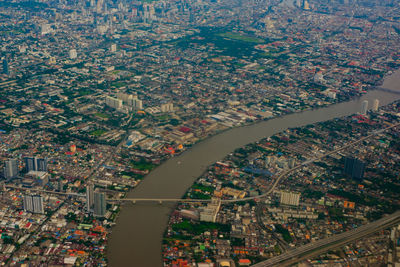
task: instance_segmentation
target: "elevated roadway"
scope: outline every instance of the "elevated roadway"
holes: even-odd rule
[[[339,247],[357,240],[389,227],[396,225],[400,223],[400,211],[397,212],[365,225],[359,227],[355,229],[320,240],[308,244],[288,251],[280,255],[254,265],[253,267],[284,266],[289,266],[311,257],[316,256],[335,248]]]
[[[79,197],[85,197],[85,195],[71,192],[62,192],[43,190],[44,189],[30,188],[17,186],[9,185],[3,185],[7,188],[15,189],[23,191],[27,191],[43,193],[51,194],[68,196]]]

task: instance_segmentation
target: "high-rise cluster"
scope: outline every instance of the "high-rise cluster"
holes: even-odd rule
[[[105,101],[106,105],[112,108],[116,109],[120,111],[126,111],[126,112],[134,110],[139,110],[143,109],[143,105],[142,100],[138,99],[139,98],[135,95],[123,93],[117,93],[117,98],[109,96],[107,96]]]
[[[94,186],[93,184],[89,184],[86,188],[86,209],[87,213],[92,214],[96,217],[104,217],[106,214],[106,200],[105,193],[97,191],[94,190]]]
[[[24,195],[23,202],[23,206],[24,210],[29,212],[36,213],[44,214],[44,210],[43,197],[39,195]]]

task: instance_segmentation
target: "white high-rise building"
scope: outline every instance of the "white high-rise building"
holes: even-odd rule
[[[132,8],[132,13],[131,11],[132,17],[137,17],[138,15],[137,9],[136,8]]]
[[[106,25],[98,25],[97,28],[97,32],[102,35],[106,33],[108,29],[108,26]]]
[[[287,205],[298,206],[299,204],[300,197],[300,193],[295,193],[291,192],[281,191],[280,202],[282,204]]]
[[[138,99],[136,98],[138,97],[130,94],[124,93],[118,93],[117,96],[117,98],[123,101],[125,105],[130,105],[132,100],[134,99]]]
[[[72,49],[69,51],[69,55],[70,59],[76,59],[77,57],[77,53],[76,49]]]
[[[296,163],[296,159],[294,158],[290,158],[288,161],[288,165],[289,169],[290,169],[294,168]]]
[[[39,195],[24,195],[23,204],[23,206],[24,210],[29,212],[36,213],[44,214],[44,210],[43,197]]]
[[[378,111],[379,107],[379,100],[377,99],[375,99],[373,103],[372,109],[374,112]]]
[[[123,105],[123,101],[120,99],[115,98],[108,96],[106,98],[106,105],[115,109],[121,109]]]
[[[103,4],[103,0],[98,0],[97,3],[96,7],[96,11],[97,13],[101,13],[102,12]]]
[[[155,20],[156,18],[155,13],[155,9],[153,4],[144,4],[143,7],[143,16],[145,20]]]
[[[26,48],[28,48],[24,45],[19,45],[18,48],[20,53],[25,53],[26,52]]]
[[[45,35],[51,32],[52,30],[51,26],[50,25],[50,24],[45,23],[41,25],[41,35]]]
[[[94,192],[94,216],[99,217],[104,217],[106,213],[106,202],[105,193],[99,192]]]
[[[16,159],[11,159],[6,161],[5,160],[4,176],[6,179],[10,179],[15,178],[18,174],[18,164]]]
[[[361,114],[365,115],[366,113],[367,115],[368,107],[368,101],[366,100],[365,99],[362,103]]]
[[[39,195],[35,195],[33,196],[32,197],[33,201],[33,205],[34,213],[39,213],[43,214],[44,212],[44,210],[43,197]]]
[[[24,195],[23,202],[23,207],[25,211],[27,211],[32,212],[33,210],[33,200],[31,195]]]
[[[112,44],[110,48],[111,53],[112,52],[116,52],[117,50],[117,45],[116,44]]]
[[[118,93],[117,98],[109,97],[111,96],[106,97],[106,103],[107,105],[116,109],[120,109],[131,110],[139,110],[143,109],[143,105],[142,100],[138,99],[136,95],[129,94],[125,93]]]
[[[304,0],[304,8],[303,6],[304,10],[309,10],[310,8],[309,4],[307,0]]]
[[[136,110],[140,110],[143,109],[143,105],[142,100],[136,99],[134,99],[134,107]]]
[[[164,113],[168,112],[172,112],[174,111],[173,104],[174,103],[164,103],[166,104],[161,104],[160,108],[161,112],[165,112]]]
[[[27,157],[24,158],[26,169],[28,171],[38,171],[47,172],[47,168],[48,160],[47,158]]]
[[[200,221],[213,222],[215,222],[217,217],[217,215],[220,209],[221,203],[221,199],[217,198],[212,198],[211,203],[207,204],[207,207],[204,208],[203,211],[200,212]]]
[[[132,98],[133,99],[128,100],[127,105],[131,107],[135,110],[139,110],[143,109],[143,105],[142,100],[138,99],[136,96]]]
[[[87,212],[89,212],[93,210],[94,202],[94,185],[92,184],[90,184],[86,186],[86,208]]]

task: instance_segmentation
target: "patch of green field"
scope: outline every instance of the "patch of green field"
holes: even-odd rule
[[[110,117],[108,114],[106,114],[98,112],[99,113],[95,113],[95,117],[96,116],[100,118],[106,119]]]
[[[211,199],[211,195],[210,194],[206,194],[201,192],[193,191],[192,193],[191,191],[189,198],[194,199]]]
[[[254,43],[263,43],[264,41],[264,40],[260,38],[243,35],[239,34],[240,33],[227,32],[225,33],[223,33],[217,34],[222,37],[245,42]]]
[[[275,53],[267,52],[262,52],[264,53],[259,53],[259,56],[267,58],[276,58],[277,55]]]
[[[114,82],[110,85],[115,87],[118,88],[128,85],[127,84],[127,83],[122,81],[118,81]]]
[[[245,66],[247,64],[241,63],[236,63],[235,61],[234,65],[239,68],[241,68]]]
[[[78,92],[79,96],[84,96],[93,94],[95,91],[88,89],[80,89]]]
[[[185,231],[192,234],[197,235],[206,232],[204,231],[217,230],[220,232],[227,233],[230,231],[230,225],[228,224],[224,224],[208,222],[197,223],[193,223],[187,220],[185,220],[180,223],[172,225],[172,229],[175,231]]]
[[[165,115],[161,115],[154,117],[158,120],[161,121],[165,121],[169,119],[170,118],[168,114],[163,114]]]
[[[106,134],[106,131],[101,129],[97,129],[97,130],[91,132],[90,134],[94,136],[98,137],[104,134],[105,132]]]
[[[138,169],[144,171],[146,170],[151,171],[155,166],[155,165],[151,163],[142,161],[138,162],[133,162],[135,161],[131,162],[132,168]]]

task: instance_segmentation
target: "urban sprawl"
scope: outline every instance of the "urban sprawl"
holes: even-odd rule
[[[228,129],[349,100],[381,86],[384,78],[400,68],[400,2],[391,0],[372,1],[362,0],[176,0],[135,1],[119,0],[54,0],[24,1],[0,1],[0,144],[3,175],[0,187],[0,261],[5,266],[107,266],[107,241],[120,212],[120,200],[153,169],[164,161],[183,152],[199,141]],[[173,210],[160,248],[165,266],[233,267],[250,265],[275,257],[293,249],[359,227],[398,210],[400,206],[400,102],[381,107],[376,99],[362,102],[358,114],[288,130],[240,148],[208,167],[183,197],[206,202],[180,202]],[[400,266],[400,226],[394,225],[370,236],[306,259],[312,266]],[[276,177],[294,168],[278,184],[274,184]]]

